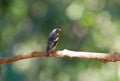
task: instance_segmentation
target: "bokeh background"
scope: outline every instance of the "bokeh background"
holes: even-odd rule
[[[59,27],[62,31],[60,35],[60,40],[58,45],[56,49],[59,50],[67,49],[77,51],[101,52],[120,52],[120,0],[0,0],[0,57],[9,57],[21,54],[22,53],[26,53],[36,51],[45,51],[46,43],[47,38],[52,29]],[[101,61],[96,60],[84,59],[61,58],[60,58],[35,58],[23,60],[8,64],[1,65],[2,69],[2,80],[5,81],[120,81],[120,63],[118,62],[115,63],[101,64]]]

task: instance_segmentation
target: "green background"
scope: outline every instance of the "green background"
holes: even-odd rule
[[[60,39],[59,43],[56,50],[60,50],[67,49],[77,51],[100,52],[105,52],[103,53],[112,52],[120,52],[120,35],[119,37],[120,31],[120,0],[0,0],[0,56],[6,58],[4,57],[9,57],[17,55],[24,53],[27,53],[35,51],[45,51],[46,44],[47,38],[52,29],[57,27],[61,28]],[[8,64],[1,65],[2,69],[2,80],[5,81],[120,81],[120,63],[118,62],[114,63],[102,64],[101,61],[88,59],[58,58],[35,58],[23,60]]]

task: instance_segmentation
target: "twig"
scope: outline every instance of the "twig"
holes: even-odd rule
[[[59,51],[55,51],[51,53],[50,57],[63,57],[78,58],[85,58],[92,59],[101,60],[104,62],[102,63],[113,62],[120,61],[120,53],[111,53],[113,54],[109,53],[101,53],[87,52],[80,52],[72,51],[65,49],[66,50]],[[46,56],[45,52],[33,52],[31,53],[21,54],[16,56],[5,58],[0,58],[0,64],[6,64],[20,60],[29,58],[40,57],[45,57]]]

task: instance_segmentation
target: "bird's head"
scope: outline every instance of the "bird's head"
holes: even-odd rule
[[[59,36],[61,29],[60,28],[56,28],[52,31],[54,32],[58,35],[56,36]]]

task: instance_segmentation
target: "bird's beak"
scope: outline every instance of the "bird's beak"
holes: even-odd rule
[[[61,29],[58,30],[61,31]]]

